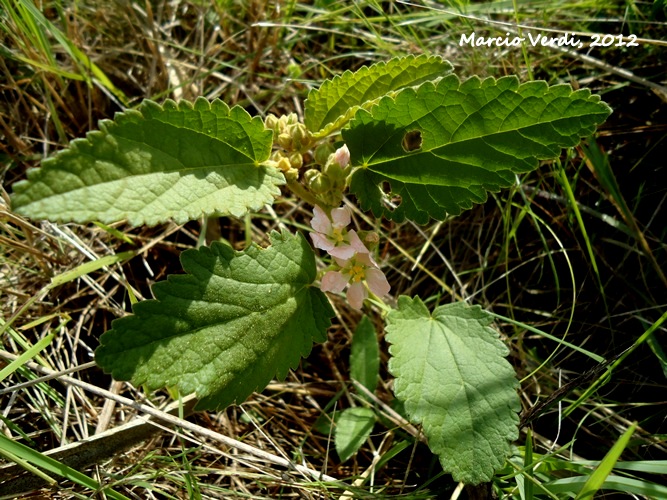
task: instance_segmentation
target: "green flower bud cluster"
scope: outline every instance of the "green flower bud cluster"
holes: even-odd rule
[[[303,158],[301,154],[296,152],[288,155],[281,151],[274,151],[269,160],[264,163],[269,165],[283,172],[287,181],[298,179],[298,169],[303,166]]]
[[[274,141],[281,149],[273,153],[269,163],[283,172],[288,181],[297,179],[299,175],[298,170],[303,167],[304,163],[303,154],[311,148],[314,142],[311,134],[304,125],[298,121],[298,117],[294,112],[279,118],[272,114],[268,115],[265,120],[265,126],[274,132]]]
[[[352,168],[348,164],[341,166],[336,157],[333,147],[329,143],[320,145],[316,149],[314,155],[317,162],[324,165],[321,170],[313,169],[307,170],[304,175],[304,179],[309,189],[315,194],[325,203],[330,206],[339,206],[343,199],[348,177]]]
[[[270,114],[265,118],[265,126],[274,132],[274,143],[279,149],[274,151],[267,163],[283,172],[287,181],[297,181],[299,177],[299,171],[306,163],[311,164],[311,160],[322,167],[304,169],[303,176],[303,181],[312,194],[325,205],[334,207],[339,206],[342,202],[347,185],[347,179],[351,170],[349,163],[349,150],[344,146],[336,151],[331,143],[326,142],[319,144],[312,150],[317,143],[304,124],[299,122],[298,117],[294,112],[280,117]]]
[[[304,124],[299,122],[296,113],[291,113],[287,115],[283,115],[279,118],[272,114],[268,115],[265,120],[265,126],[274,132],[274,141],[283,149],[288,152],[297,152],[302,153],[310,149],[313,144],[313,137]]]

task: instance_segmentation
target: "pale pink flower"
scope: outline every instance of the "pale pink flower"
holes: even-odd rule
[[[315,215],[311,221],[311,225],[315,231],[310,233],[311,238],[315,247],[324,250],[334,257],[342,259],[348,259],[356,253],[368,253],[368,249],[364,245],[355,231],[345,229],[351,223],[351,215],[349,211],[346,207],[339,208],[331,210],[331,220],[327,215],[319,206],[315,206],[313,211]]]
[[[347,146],[343,145],[342,147],[336,150],[334,154],[334,158],[341,168],[345,168],[349,164],[350,158],[350,152]]]
[[[390,286],[384,274],[379,268],[369,253],[358,253],[348,260],[335,258],[337,264],[341,267],[340,271],[329,271],[322,277],[321,290],[337,293],[341,292],[349,285],[346,295],[349,303],[354,309],[361,309],[363,302],[368,296],[369,290],[378,297],[384,297],[390,290]]]

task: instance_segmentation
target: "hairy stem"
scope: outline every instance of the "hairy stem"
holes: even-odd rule
[[[300,198],[313,206],[317,205],[321,207],[326,211],[329,207],[324,204],[319,200],[297,180],[293,179],[287,181],[287,185],[292,192]]]

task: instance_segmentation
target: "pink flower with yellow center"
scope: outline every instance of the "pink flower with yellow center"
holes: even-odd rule
[[[334,257],[342,259],[348,259],[356,253],[368,253],[368,251],[354,230],[347,230],[346,227],[351,223],[351,215],[349,210],[345,207],[343,207],[331,210],[331,219],[319,206],[315,206],[313,211],[315,215],[311,221],[311,225],[315,231],[310,233],[311,238],[315,247],[324,250]]]
[[[379,268],[368,252],[364,253],[358,253],[346,260],[335,257],[336,263],[341,267],[340,271],[329,271],[322,277],[321,291],[337,293],[341,292],[349,285],[346,296],[350,305],[357,310],[361,309],[363,302],[369,295],[369,291],[379,297],[385,296],[390,290],[390,286],[384,274]]]

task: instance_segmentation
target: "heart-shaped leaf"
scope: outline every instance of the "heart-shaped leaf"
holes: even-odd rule
[[[420,299],[401,296],[398,302],[398,309],[391,311],[387,318],[387,341],[391,344],[389,370],[396,378],[394,387],[396,396],[403,402],[411,421],[422,426],[432,451],[438,455],[444,470],[452,474],[455,480],[473,484],[491,480],[496,469],[501,467],[510,451],[510,443],[519,437],[518,429],[520,404],[517,392],[518,383],[513,368],[506,359],[509,350],[500,340],[497,332],[490,328],[491,318],[480,308],[457,303],[437,307],[431,315]]]
[[[272,145],[272,132],[265,128],[260,118],[253,118],[240,107],[229,108],[223,101],[200,98],[194,103],[167,101],[161,106],[147,99],[136,109],[117,114],[114,121],[104,120],[100,122],[100,130],[88,133],[86,138],[73,140],[69,148],[44,161],[41,168],[28,171],[28,180],[15,184],[12,205],[18,213],[37,219],[82,222],[92,221],[113,222],[126,219],[133,225],[147,224],[152,225],[172,219],[179,223],[214,213],[242,216],[249,210],[257,210],[280,194],[278,186],[284,183],[284,176],[275,168],[260,164],[268,159]]]
[[[234,402],[240,403],[254,391],[263,389],[273,377],[284,378],[288,370],[297,366],[301,357],[309,353],[314,342],[324,342],[333,312],[324,294],[312,284],[316,276],[315,258],[311,247],[301,235],[274,232],[271,236],[272,246],[265,249],[253,245],[241,253],[222,243],[182,252],[181,259],[186,275],[172,275],[152,288],[156,299],[136,303],[133,315],[113,321],[111,330],[103,334],[96,355],[96,363],[119,380],[130,380],[136,385],[146,384],[150,390],[166,386],[177,386],[182,394],[196,393],[201,399],[197,408],[207,409],[222,408]]]
[[[587,89],[575,91],[568,85],[549,86],[543,81],[522,84],[514,77],[480,79],[473,78],[463,83],[454,75],[448,75],[437,83],[427,82],[416,88],[404,88],[394,97],[385,97],[369,110],[359,110],[347,129],[343,129],[343,137],[351,153],[351,164],[357,168],[351,180],[351,190],[358,198],[363,209],[400,221],[406,217],[419,223],[426,223],[431,218],[442,220],[449,214],[455,215],[477,203],[485,202],[488,191],[497,191],[512,184],[516,175],[536,169],[540,160],[557,157],[563,147],[575,146],[611,113],[610,108]]]

